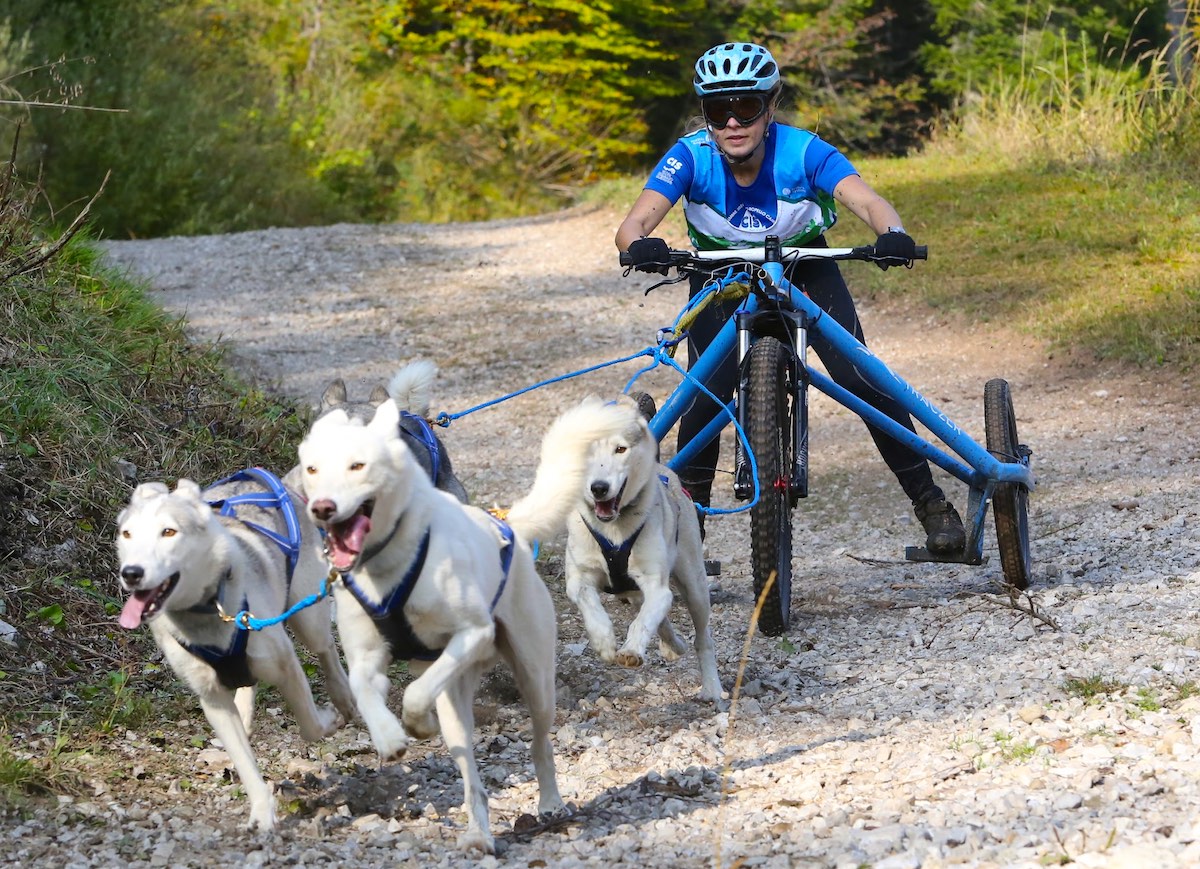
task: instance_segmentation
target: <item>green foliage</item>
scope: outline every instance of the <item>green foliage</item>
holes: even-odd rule
[[[1165,38],[1162,0],[1142,14],[1139,0],[968,2],[964,0],[770,0],[643,2],[632,0],[465,0],[328,0],[300,3],[267,0],[215,5],[206,0],[0,1],[0,89],[41,105],[0,108],[0,119],[23,118],[29,129],[21,165],[45,171],[49,204],[68,209],[92,196],[109,170],[114,179],[94,209],[95,225],[103,234],[151,236],[357,220],[447,221],[502,217],[552,210],[597,179],[643,167],[662,152],[695,113],[691,66],[700,52],[725,39],[750,39],[768,44],[781,63],[792,118],[852,152],[903,154],[922,144],[939,112],[973,94],[996,93],[997,80],[1035,92],[1086,58],[1093,80],[1108,75],[1112,89],[1131,82],[1130,59],[1146,74]]]
[[[66,1],[3,4],[13,32],[28,40],[32,74],[9,82],[28,99],[37,98],[60,107],[26,109],[32,131],[25,163],[45,166],[48,200],[53,204],[77,202],[95,193],[107,171],[115,179],[94,211],[97,227],[110,234],[152,235],[234,230],[279,223],[304,224],[339,216],[327,192],[306,175],[305,155],[290,140],[287,122],[276,110],[271,78],[250,52],[257,34],[248,24],[200,3],[177,4],[163,0],[131,0],[118,4]]]
[[[1102,62],[1118,67],[1129,57],[1155,51],[1165,45],[1165,2],[1148,3],[1144,0],[1067,0],[996,0],[984,4],[969,0],[926,0],[934,13],[933,30],[936,37],[920,49],[933,91],[955,99],[988,86],[997,76],[1013,77],[1055,60],[1064,46],[1070,50],[1072,64],[1091,54],[1091,46],[1103,46]]]
[[[84,783],[71,768],[72,753],[66,751],[67,741],[60,731],[51,738],[40,740],[39,748],[45,745],[45,753],[41,754],[25,745],[18,746],[6,730],[0,730],[0,809],[21,807],[27,797],[56,794],[78,794],[84,791]]]

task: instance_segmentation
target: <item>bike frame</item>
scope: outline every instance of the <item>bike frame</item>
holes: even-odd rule
[[[894,421],[823,374],[808,367],[803,355],[799,359],[811,384],[864,419],[965,483],[969,488],[967,540],[962,557],[938,557],[912,547],[906,552],[910,560],[930,560],[982,564],[983,525],[991,495],[998,484],[1016,483],[1032,492],[1036,480],[1025,458],[1016,462],[999,460],[951,421],[945,414],[894,372],[864,345],[783,277],[791,258],[865,259],[854,248],[782,248],[784,262],[766,262],[763,247],[728,251],[693,252],[696,258],[727,263],[732,260],[760,264],[765,275],[807,321],[808,332],[825,338],[836,352],[851,359],[875,389],[892,397],[942,442],[941,447]],[[660,442],[701,392],[698,382],[706,385],[723,359],[738,347],[737,313],[726,322],[711,344],[689,370],[689,374],[670,395],[648,425]],[[667,463],[674,469],[681,467],[728,425],[730,417],[720,410],[709,424]],[[751,292],[738,308],[738,314],[758,311],[759,299]],[[726,409],[736,415],[736,397]]]

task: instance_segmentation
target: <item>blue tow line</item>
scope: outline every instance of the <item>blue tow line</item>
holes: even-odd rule
[[[564,381],[611,366],[631,361],[641,357],[650,357],[653,361],[636,372],[627,383],[624,391],[627,395],[639,378],[661,364],[671,367],[684,378],[691,381],[722,410],[732,423],[749,459],[754,483],[754,497],[746,504],[737,508],[726,509],[696,506],[697,511],[707,515],[729,515],[747,511],[756,506],[760,498],[756,458],[743,429],[734,415],[704,384],[697,380],[672,357],[673,350],[684,338],[670,338],[682,317],[704,298],[718,291],[723,284],[714,283],[710,289],[691,298],[670,330],[660,330],[660,344],[632,354],[541,381],[454,414],[439,413],[434,421],[436,425],[447,427],[454,421],[477,411],[493,406],[541,387]],[[332,593],[332,583],[342,577],[336,569],[331,569],[318,592],[299,601],[279,616],[263,619],[254,617],[245,609],[232,616],[222,614],[223,619],[234,622],[243,630],[259,630],[285,621],[296,613],[317,603]],[[538,553],[538,541],[533,541],[533,555],[536,560]],[[724,282],[735,282],[740,275]]]
[[[702,292],[693,297],[681,312],[670,329],[660,329],[660,343],[629,355],[591,366],[539,382],[491,400],[452,414],[444,412],[438,414],[433,423],[448,428],[451,422],[483,409],[493,406],[541,387],[564,381],[611,366],[631,361],[641,357],[649,357],[654,361],[638,370],[626,384],[624,391],[627,395],[639,378],[660,365],[671,367],[711,399],[731,421],[750,461],[754,488],[753,498],[748,503],[736,508],[726,509],[696,506],[698,511],[707,515],[725,515],[745,512],[756,506],[760,499],[756,458],[743,429],[728,408],[705,386],[674,360],[672,353],[675,347],[683,341],[684,336],[671,338],[683,317],[706,297],[715,294],[726,284],[746,279],[745,273],[737,273],[719,282],[714,281]]]

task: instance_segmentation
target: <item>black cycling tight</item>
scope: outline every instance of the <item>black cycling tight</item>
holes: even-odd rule
[[[789,266],[788,278],[796,287],[802,287],[813,301],[859,340],[866,343],[853,301],[835,260],[810,260]],[[822,361],[831,379],[910,430],[914,430],[911,416],[898,402],[874,389],[849,360],[836,353],[826,340],[810,332],[810,347]],[[942,497],[941,490],[935,486],[927,459],[868,423],[868,429],[884,461],[896,476],[905,492],[914,503],[932,497]],[[698,503],[708,506],[721,443],[719,436],[698,453],[688,466],[680,470],[680,479]],[[695,360],[712,341],[738,305],[735,301],[721,304],[711,303],[702,311],[688,333],[689,360]],[[681,417],[678,434],[678,445],[686,444],[717,413],[713,401],[701,394]],[[717,371],[709,387],[716,396],[726,403],[732,398],[737,379],[736,349],[732,349]],[[693,296],[703,289],[703,276],[693,276],[690,290]]]

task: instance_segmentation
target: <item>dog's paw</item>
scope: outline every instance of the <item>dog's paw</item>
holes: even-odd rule
[[[643,662],[643,657],[635,651],[623,649],[617,652],[614,658],[614,662],[620,666],[628,668],[637,668],[642,666]]]
[[[416,739],[429,739],[437,735],[439,729],[436,715],[433,711],[415,712],[405,707],[403,715],[403,723],[406,731]]]
[[[264,802],[266,804],[252,805],[249,820],[247,825],[250,830],[272,835],[276,829],[276,820],[274,799]]]
[[[475,851],[490,855],[495,855],[495,840],[487,831],[476,829],[469,829],[458,837],[457,844],[459,849],[464,852]]]
[[[547,797],[539,797],[538,813],[539,819],[553,819],[573,816],[579,809],[572,803],[565,803],[558,794]]]
[[[666,640],[660,639],[659,646],[659,652],[664,661],[671,662],[678,661],[686,649],[678,649]]]
[[[384,732],[377,733],[372,730],[372,739],[381,764],[399,760],[405,755],[411,742],[410,738],[398,721],[390,722]]]
[[[307,741],[317,741],[332,735],[344,723],[337,709],[331,703],[317,708],[316,722],[317,732],[313,734],[302,734]]]

